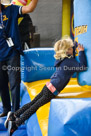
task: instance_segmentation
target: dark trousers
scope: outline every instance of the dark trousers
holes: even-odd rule
[[[12,100],[12,107],[13,111],[15,111],[19,109],[20,99],[20,68],[19,70],[20,66],[20,55],[18,54],[15,55],[17,56],[14,56],[8,60],[6,61],[1,61],[0,64],[0,93],[3,105],[3,112],[7,112],[11,110],[11,106],[10,101],[9,91],[8,82],[10,83],[11,96]]]
[[[19,126],[20,125],[26,120],[40,108],[38,107],[40,107],[47,103],[51,101],[52,98],[55,98],[55,96],[45,85],[44,87],[40,93],[33,99],[35,100],[33,100],[29,103],[25,104],[25,105],[13,114],[17,117],[21,116],[19,117],[21,118],[19,118],[14,122]]]

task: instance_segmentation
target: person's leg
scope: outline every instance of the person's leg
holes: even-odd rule
[[[23,113],[29,108],[39,99],[43,96],[43,91],[41,91],[32,101],[26,104],[25,105],[15,112],[9,112],[7,116],[7,118],[4,124],[5,127],[8,128],[8,122],[11,121],[15,121],[17,118],[18,117]],[[42,90],[43,90],[43,89],[42,88]]]
[[[39,99],[28,109],[24,112],[20,118],[17,118],[19,119],[15,121],[15,123],[18,127],[19,126],[23,123],[24,123],[25,119],[26,120],[34,113],[38,110],[38,108],[49,102],[50,102],[51,99],[56,97],[55,96],[55,95],[52,94],[46,86],[43,88],[43,96]]]
[[[41,98],[43,94],[43,91],[41,91],[32,101],[26,104],[14,113],[15,117],[18,117],[23,113],[34,104],[37,100]]]
[[[19,54],[15,54],[17,55],[11,58],[7,61],[8,69],[8,73],[10,85],[11,94],[12,102],[12,106],[14,107],[12,107],[14,112],[19,109],[20,103],[20,55]]]
[[[24,112],[25,113],[21,115],[23,116],[19,116],[21,117],[17,119],[19,120],[13,121],[9,121],[8,126],[8,130],[10,135],[12,135],[14,132],[18,127],[19,126],[26,120],[30,117],[31,117],[31,115],[37,111],[39,107],[40,107],[47,103],[53,98],[55,98],[55,95],[52,94],[46,86],[43,88],[43,96],[34,103],[29,109]]]
[[[0,62],[0,93],[3,105],[3,113],[9,113],[7,112],[11,110],[10,98],[9,93],[8,80],[7,67],[5,63],[6,62]]]

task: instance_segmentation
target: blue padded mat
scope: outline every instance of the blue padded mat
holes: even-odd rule
[[[91,98],[86,98],[88,99],[55,99],[51,101],[51,104],[49,118],[48,135],[49,136],[91,136]]]

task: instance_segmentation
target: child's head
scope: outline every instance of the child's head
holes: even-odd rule
[[[67,57],[70,58],[68,57],[73,56],[73,42],[71,38],[67,36],[64,37],[60,40],[56,42],[54,46],[54,51],[55,49],[56,54],[54,55],[55,59],[63,59]]]

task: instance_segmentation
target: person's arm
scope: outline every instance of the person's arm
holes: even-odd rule
[[[85,54],[83,45],[78,44],[80,45],[78,45],[79,57],[80,63],[81,63],[86,67],[87,67],[87,63],[86,56]]]
[[[33,12],[37,5],[38,1],[39,0],[32,0],[29,5],[25,6],[22,7],[22,14],[24,14],[28,13]]]
[[[73,67],[75,67],[75,71],[78,72],[84,71],[87,70],[87,64],[86,55],[85,54],[83,45],[78,44],[80,45],[78,45],[79,55],[79,61],[81,62],[79,62],[75,60],[73,64]]]

